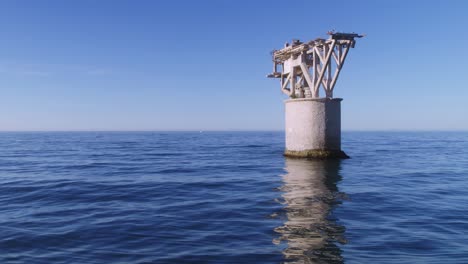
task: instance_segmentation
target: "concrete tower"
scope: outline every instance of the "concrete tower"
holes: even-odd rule
[[[266,76],[272,78],[279,78],[282,92],[290,97],[285,102],[285,121],[286,146],[285,155],[292,157],[319,158],[349,158],[341,149],[341,98],[333,98],[333,90],[350,48],[355,48],[355,39],[363,36],[352,33],[345,33],[327,32],[331,36],[327,39],[318,38],[305,43],[295,39],[290,43],[286,43],[284,49],[272,51],[273,63],[273,73]],[[320,97],[319,88],[323,88],[325,95]]]

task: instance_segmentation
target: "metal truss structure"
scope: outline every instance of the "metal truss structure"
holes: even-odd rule
[[[355,38],[360,38],[364,36],[353,33],[344,33],[328,32],[329,39],[324,39],[318,38],[314,40],[304,43],[298,40],[293,40],[291,44],[286,43],[284,48],[280,50],[275,50],[272,52],[273,64],[273,73],[266,76],[272,78],[280,78],[282,92],[292,98],[319,98],[319,93],[320,87],[324,88],[326,98],[333,98],[333,90],[350,48],[354,48],[355,44]],[[278,71],[280,67],[282,71]]]

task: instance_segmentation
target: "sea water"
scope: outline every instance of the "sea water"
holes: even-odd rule
[[[326,161],[289,159],[282,156],[284,149],[284,132],[202,132],[0,132],[0,263],[272,263],[468,263],[468,132],[343,132],[343,149],[352,159],[337,161]]]

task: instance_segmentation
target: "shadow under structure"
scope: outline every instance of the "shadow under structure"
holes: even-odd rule
[[[341,167],[341,160],[309,160],[285,158],[285,172],[283,176],[283,184],[281,188],[284,205],[285,218],[283,226],[275,228],[276,232],[280,234],[279,238],[274,240],[275,244],[287,243],[283,252],[285,263],[344,263],[341,254],[341,250],[336,243],[346,244],[344,236],[345,227],[339,224],[333,214],[333,210],[345,198],[345,194],[339,192],[337,184],[341,179],[340,173]]]

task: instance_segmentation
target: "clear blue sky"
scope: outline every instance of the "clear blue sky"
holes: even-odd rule
[[[359,39],[355,49],[351,50],[335,90],[335,97],[342,97],[342,122],[344,130],[468,130],[468,1],[226,1],[84,1],[0,1],[0,130],[283,130],[283,99],[277,80],[264,78],[272,69],[269,52],[293,38],[308,40],[321,37],[330,29],[368,34],[365,38]]]

